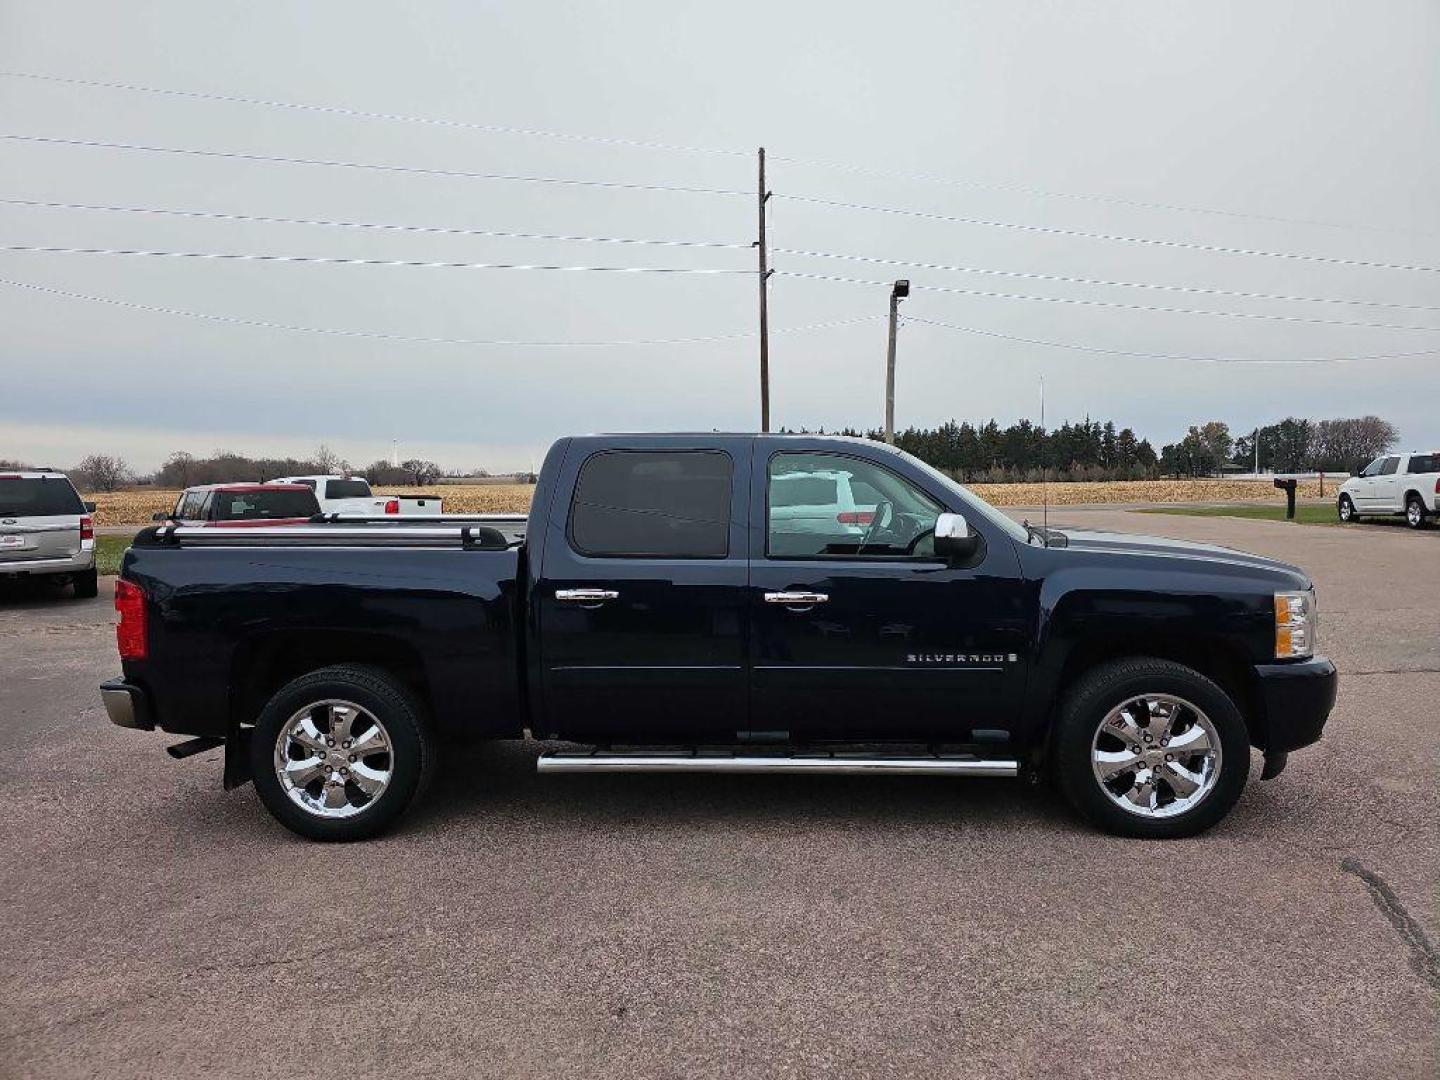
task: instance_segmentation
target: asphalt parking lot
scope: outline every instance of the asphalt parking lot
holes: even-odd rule
[[[500,745],[454,752],[426,801],[382,840],[347,846],[309,845],[270,820],[249,788],[224,793],[217,751],[177,763],[164,755],[165,736],[118,730],[106,721],[94,686],[115,672],[109,581],[95,602],[11,592],[0,598],[0,806],[0,1076],[150,1076],[953,1077],[1117,1076],[1434,1077],[1437,1063],[1437,763],[1440,753],[1440,534],[1069,509],[1051,510],[1051,525],[1082,524],[1219,542],[1298,562],[1317,579],[1323,649],[1342,669],[1340,699],[1322,743],[1294,755],[1280,779],[1252,782],[1231,817],[1204,837],[1146,844],[1091,833],[1051,793],[1010,781],[876,778],[536,776],[532,745]]]

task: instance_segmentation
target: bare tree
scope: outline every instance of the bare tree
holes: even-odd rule
[[[1363,417],[1322,421],[1317,424],[1312,464],[1318,469],[1345,470],[1373,459],[1393,447],[1398,439],[1398,432],[1393,425],[1377,416],[1368,415]]]
[[[349,467],[346,461],[322,442],[317,448],[314,455],[314,461],[320,473],[330,474],[347,471]]]
[[[418,459],[411,459],[402,463],[401,468],[408,474],[410,482],[417,486],[422,486],[435,483],[442,474],[440,467],[434,462]]]
[[[131,478],[130,470],[123,459],[116,456],[91,454],[85,457],[75,471],[82,482],[82,486],[91,491],[111,492]]]

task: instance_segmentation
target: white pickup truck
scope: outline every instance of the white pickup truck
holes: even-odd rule
[[[1411,452],[1379,456],[1341,486],[1337,503],[1337,511],[1341,521],[1351,521],[1363,515],[1404,515],[1409,527],[1423,528],[1432,515],[1440,514],[1440,452]]]
[[[350,516],[394,515],[416,517],[441,515],[443,499],[439,496],[375,496],[367,480],[362,477],[347,477],[339,475],[311,475],[276,478],[273,482],[304,485],[314,491],[323,513]]]

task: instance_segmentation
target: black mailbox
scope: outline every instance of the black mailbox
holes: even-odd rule
[[[1276,487],[1285,491],[1287,500],[1286,519],[1293,520],[1295,516],[1295,510],[1297,479],[1293,478],[1275,478],[1273,483]]]

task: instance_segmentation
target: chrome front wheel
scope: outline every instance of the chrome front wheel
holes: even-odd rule
[[[1091,766],[1096,783],[1113,804],[1131,815],[1147,818],[1166,818],[1184,814],[1198,806],[1215,788],[1222,766],[1222,747],[1218,730],[1205,712],[1188,700],[1166,694],[1142,694],[1129,698],[1110,710],[1095,731],[1091,746]]]
[[[290,801],[308,813],[324,819],[342,819],[362,812],[385,793],[394,774],[394,756],[390,736],[382,722],[372,712],[351,701],[328,699],[308,704],[294,713],[282,727],[274,747],[274,768],[277,779]]]
[[[1114,834],[1147,839],[1170,839],[1200,834],[1226,815],[1246,786],[1250,760],[1250,731],[1233,697],[1213,679],[1181,663],[1156,657],[1134,656],[1101,663],[1077,678],[1065,694],[1055,724],[1049,763],[1069,802],[1098,825]]]

